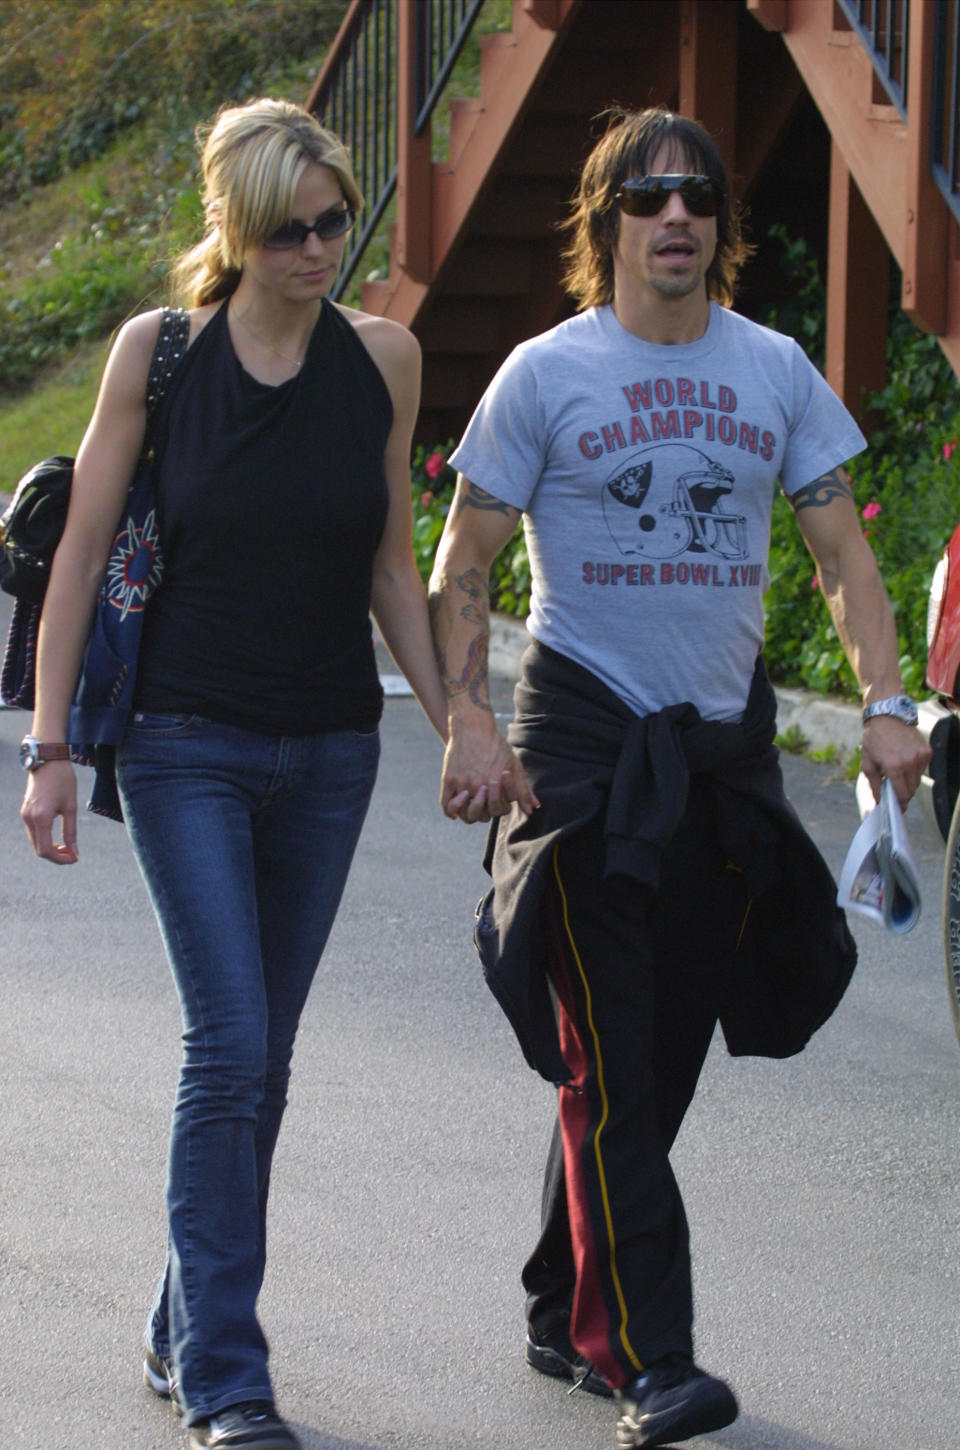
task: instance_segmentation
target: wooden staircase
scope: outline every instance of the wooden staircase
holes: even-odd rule
[[[955,35],[960,0],[866,0],[866,5],[895,6],[908,41],[907,115],[880,92],[870,52],[834,0],[513,0],[511,30],[483,36],[479,98],[451,102],[449,155],[433,161],[429,123],[415,134],[417,26],[434,0],[394,0],[397,26],[397,210],[388,276],[362,286],[361,306],[411,326],[424,350],[423,407],[417,436],[427,444],[458,436],[488,380],[515,343],[556,323],[570,311],[559,282],[560,221],[564,218],[581,162],[601,129],[594,118],[612,103],[634,108],[660,103],[700,119],[717,138],[748,214],[759,220],[782,215],[792,233],[822,233],[828,252],[827,376],[854,411],[860,412],[863,391],[883,384],[890,255],[903,273],[903,306],[920,328],[933,332],[960,375],[960,226],[929,167],[934,7],[943,4]],[[337,66],[337,42],[307,104],[323,117],[325,88]],[[743,310],[764,297],[764,258],[759,257],[744,292]],[[355,0],[341,33],[346,35],[369,0]]]

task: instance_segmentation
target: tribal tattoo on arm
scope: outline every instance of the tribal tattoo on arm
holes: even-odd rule
[[[807,508],[820,508],[830,504],[836,497],[844,497],[853,500],[853,494],[846,474],[843,468],[838,466],[818,479],[804,486],[787,498],[796,514]]]
[[[468,508],[491,512],[499,512],[508,517],[513,516],[516,520],[520,516],[519,511],[465,479],[464,486],[457,490],[456,513],[458,515]]]

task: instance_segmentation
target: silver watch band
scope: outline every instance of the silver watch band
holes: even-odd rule
[[[874,701],[863,709],[862,720],[865,725],[869,720],[878,716],[891,716],[906,724],[914,726],[918,723],[918,714],[916,705],[911,697],[904,695],[897,695]]]

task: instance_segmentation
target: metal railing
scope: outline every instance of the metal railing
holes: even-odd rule
[[[936,0],[934,52],[932,149],[931,163],[934,176],[955,217],[960,221],[960,109],[960,0]]]
[[[413,55],[415,94],[414,135],[421,135],[430,123],[431,115],[485,0],[354,0],[308,103],[314,114],[348,144],[355,174],[366,202],[361,225],[349,240],[333,295],[339,298],[348,285],[367,246],[381,224],[398,184],[399,5],[415,5]]]
[[[839,7],[870,53],[875,73],[890,99],[905,120],[907,111],[908,40],[910,0],[836,0]]]

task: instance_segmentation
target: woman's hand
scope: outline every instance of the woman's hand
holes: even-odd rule
[[[33,848],[38,856],[59,865],[73,864],[78,860],[77,839],[77,793],[75,773],[70,761],[48,761],[30,773],[20,813]],[[58,843],[53,837],[54,824],[58,817],[62,822],[62,842]]]

